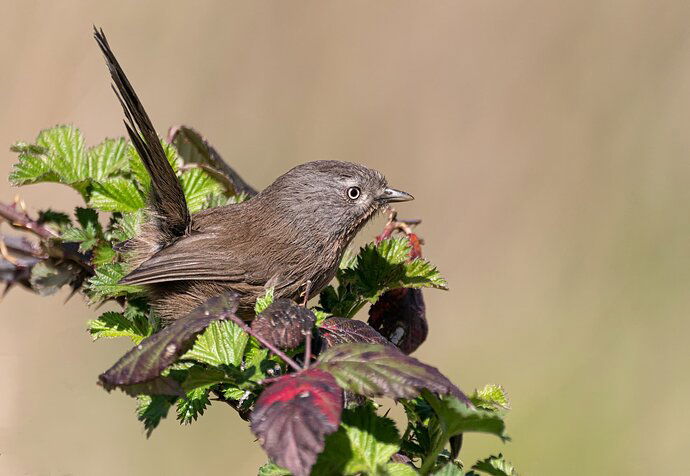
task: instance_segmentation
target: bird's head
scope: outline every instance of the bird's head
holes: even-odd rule
[[[287,216],[297,221],[295,225],[300,228],[304,225],[305,231],[333,233],[350,240],[368,220],[390,203],[413,200],[412,195],[389,187],[385,178],[380,172],[357,164],[339,161],[322,160],[307,163],[297,166],[280,177],[261,194],[273,201],[273,205]]]

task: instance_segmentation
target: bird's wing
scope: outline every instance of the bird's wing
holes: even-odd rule
[[[143,263],[120,281],[121,284],[132,284],[139,285],[175,281],[198,280],[205,280],[239,282],[245,280],[247,273],[239,259],[234,259],[230,250],[218,248],[218,237],[202,234],[189,236],[160,251]]]

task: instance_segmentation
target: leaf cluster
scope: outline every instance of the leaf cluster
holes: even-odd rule
[[[436,266],[422,258],[416,235],[386,236],[345,256],[336,277],[338,283],[324,288],[312,310],[288,301],[275,299],[271,288],[256,302],[256,318],[250,326],[235,317],[236,301],[232,292],[212,299],[175,323],[163,327],[148,304],[142,288],[119,284],[127,272],[127,244],[146,219],[150,179],[133,146],[124,139],[109,139],[88,148],[78,128],[59,126],[40,132],[34,143],[16,143],[11,149],[19,155],[9,180],[14,186],[48,182],[64,184],[77,191],[85,203],[71,214],[45,209],[34,220],[19,206],[0,208],[0,216],[38,237],[38,242],[3,238],[0,278],[9,285],[18,284],[45,296],[67,285],[84,293],[93,304],[111,300],[118,306],[88,322],[88,331],[93,339],[127,337],[134,347],[98,378],[106,390],[119,389],[137,400],[137,415],[148,436],[172,410],[180,424],[193,424],[214,401],[228,405],[248,422],[272,461],[259,470],[262,475],[350,474],[391,475],[435,474],[516,474],[500,455],[479,461],[466,473],[458,459],[463,433],[491,433],[506,442],[504,415],[510,405],[500,386],[488,386],[468,397],[437,369],[408,355],[426,339],[427,324],[421,292],[423,288],[448,289]],[[168,141],[161,141],[169,161],[178,176],[191,212],[241,201],[257,193],[226,164],[212,146],[190,127],[174,127]],[[380,397],[393,399],[404,406],[408,422],[401,432],[373,399]],[[368,324],[353,318],[361,308],[379,303]],[[394,338],[399,327],[414,329],[422,323],[424,330],[411,332],[411,339]]]

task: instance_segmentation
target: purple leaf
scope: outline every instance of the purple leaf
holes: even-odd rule
[[[149,383],[149,393],[160,392],[164,394],[169,394],[169,386],[155,383],[161,372],[181,355],[191,348],[197,335],[203,331],[211,322],[225,319],[236,311],[237,305],[237,299],[235,293],[227,293],[210,299],[186,316],[177,320],[157,333],[147,338],[128,352],[111,368],[99,376],[99,382],[105,389],[109,391],[116,387],[122,387]],[[142,393],[137,387],[132,391]]]
[[[375,304],[370,307],[368,323],[374,329],[407,354],[414,352],[426,339],[428,334],[428,325],[425,312],[425,305],[421,289],[399,288],[385,292]]]
[[[309,369],[297,373],[281,377],[264,390],[257,401],[251,417],[251,428],[270,458],[277,464],[288,469],[296,476],[307,476],[325,444],[325,436],[338,430],[342,411],[342,391],[329,373],[316,369]]]
[[[253,331],[277,347],[283,349],[291,349],[300,345],[304,339],[305,335],[311,331],[316,321],[314,314],[308,309],[288,299],[277,299],[270,306],[258,315],[251,325]]]
[[[353,319],[337,317],[331,317],[324,320],[322,324],[319,328],[319,332],[325,344],[326,348],[332,347],[339,344],[350,343],[390,344],[380,333],[379,333],[369,325],[361,321]]]
[[[354,344],[342,344],[329,349],[318,358],[317,367],[332,374],[342,388],[368,397],[413,398],[419,395],[422,389],[427,389],[434,393],[443,395],[448,394],[453,395],[464,402],[469,403],[469,399],[451,382],[435,368],[404,354],[398,348],[388,345],[352,343]]]

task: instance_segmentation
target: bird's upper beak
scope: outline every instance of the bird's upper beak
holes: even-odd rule
[[[390,188],[386,188],[379,196],[379,200],[384,201],[388,203],[395,202],[402,202],[414,200],[413,196],[405,192]]]

